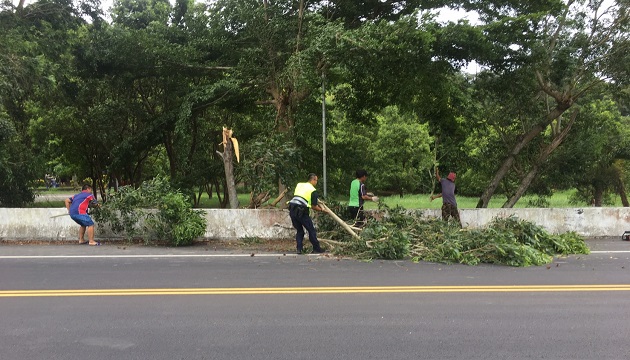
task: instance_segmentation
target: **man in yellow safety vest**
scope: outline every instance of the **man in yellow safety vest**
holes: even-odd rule
[[[313,247],[313,252],[318,253],[326,252],[320,246],[313,222],[309,215],[309,211],[311,208],[318,211],[324,211],[318,204],[318,195],[315,186],[319,180],[315,173],[309,174],[307,182],[297,184],[294,191],[294,197],[289,202],[289,211],[291,220],[294,227],[297,231],[296,236],[297,250],[297,254],[302,254],[303,250],[303,241],[305,233],[304,228],[308,233],[309,239]]]

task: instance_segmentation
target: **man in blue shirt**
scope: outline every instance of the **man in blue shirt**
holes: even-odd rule
[[[456,175],[454,172],[450,172],[446,179],[440,177],[439,173],[439,169],[436,167],[435,175],[442,188],[442,193],[430,197],[431,202],[436,198],[442,197],[443,201],[443,204],[441,209],[442,213],[442,219],[447,222],[450,217],[455,219],[459,224],[461,228],[462,225],[459,214],[455,197],[455,183]]]
[[[65,206],[68,211],[70,216],[76,223],[80,225],[79,236],[79,244],[88,244],[92,246],[100,245],[100,243],[94,240],[94,223],[88,213],[88,208],[92,205],[98,205],[92,192],[92,189],[90,185],[85,184],[82,188],[82,192],[75,195],[65,200]],[[87,231],[89,241],[85,241],[84,236]]]

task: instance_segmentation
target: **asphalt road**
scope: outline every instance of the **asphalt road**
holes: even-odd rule
[[[630,243],[613,239],[589,240],[593,254],[556,259],[549,266],[522,268],[481,265],[476,267],[399,261],[377,261],[370,263],[327,257],[268,254],[232,254],[208,251],[202,247],[178,249],[106,246],[0,246],[0,360],[25,359],[457,359],[630,359]]]

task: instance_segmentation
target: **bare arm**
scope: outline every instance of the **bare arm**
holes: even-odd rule
[[[70,210],[70,206],[72,202],[69,198],[66,198],[65,201],[65,206],[68,211]]]
[[[365,186],[363,183],[361,186],[361,199],[365,200],[376,201],[374,202],[378,201],[378,197],[375,197],[373,193],[369,192],[366,191]]]
[[[441,180],[441,178],[439,174],[439,170],[437,166],[436,165],[435,172],[436,178],[439,183]],[[442,197],[442,195],[440,192],[439,194],[433,195],[430,197],[430,201],[433,201],[434,199]]]

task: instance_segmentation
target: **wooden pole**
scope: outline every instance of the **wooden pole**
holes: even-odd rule
[[[345,230],[356,239],[360,239],[359,235],[354,232],[351,227],[347,224],[341,219],[329,208],[320,200],[319,199],[318,203],[326,213],[327,213]]]

